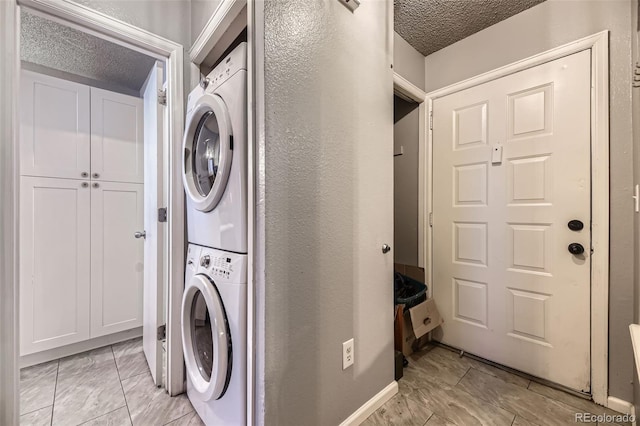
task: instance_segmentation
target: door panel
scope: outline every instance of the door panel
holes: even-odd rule
[[[20,316],[21,356],[89,339],[90,258],[90,191],[87,181],[33,177],[21,177],[20,198]]]
[[[143,264],[143,240],[134,238],[134,232],[142,230],[143,220],[143,184],[135,184],[93,181],[91,189],[91,336],[96,337],[142,326]]]
[[[586,51],[434,100],[433,152],[433,198],[434,296],[445,320],[439,340],[485,358],[580,391],[590,392],[590,51]],[[566,224],[574,218],[587,224],[582,231],[571,231]],[[586,247],[583,255],[569,254],[568,245],[574,242]],[[502,155],[491,154],[502,149]]]
[[[91,172],[93,178],[108,181],[142,183],[144,175],[143,106],[142,99],[91,87]]]
[[[90,90],[88,86],[22,70],[21,76],[20,125],[20,171],[22,175],[81,179],[88,176],[90,169],[90,129],[89,106]]]
[[[163,294],[163,250],[165,238],[164,230],[165,224],[158,221],[158,208],[163,205],[163,123],[164,107],[158,103],[158,91],[162,86],[162,68],[158,62],[151,72],[144,93],[144,142],[146,155],[149,160],[144,163],[145,198],[144,203],[144,229],[146,233],[146,238],[144,242],[144,288],[143,315],[143,348],[155,384],[161,387],[163,366],[162,349],[162,341],[157,340],[157,332],[158,326],[165,324]]]

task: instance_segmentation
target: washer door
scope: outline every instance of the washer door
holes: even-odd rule
[[[227,389],[231,375],[232,365],[232,343],[226,315],[222,301],[214,283],[206,276],[202,274],[196,274],[188,284],[183,295],[182,314],[182,331],[183,349],[187,373],[192,381],[193,387],[204,401],[221,398]]]
[[[211,94],[205,94],[200,99],[189,116],[183,142],[183,182],[187,195],[193,202],[198,210],[208,212],[215,208],[225,191],[232,160],[232,131],[228,112],[225,104],[219,96]]]

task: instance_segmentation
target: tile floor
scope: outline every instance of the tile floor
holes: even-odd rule
[[[443,426],[491,425],[522,426],[535,425],[544,426],[581,424],[575,422],[575,412],[586,412],[597,415],[607,414],[614,415],[618,413],[567,393],[559,391],[466,357],[461,357],[455,352],[441,346],[429,346],[424,350],[409,357],[409,366],[404,369],[404,376],[399,382],[399,392],[365,421],[364,426],[390,425]],[[598,423],[605,426],[612,423]]]
[[[88,425],[122,426],[126,425],[155,426],[167,425],[176,426],[203,426],[185,394],[172,398],[162,389],[157,388],[153,382],[142,349],[142,339],[138,338],[66,358],[22,369],[20,376],[20,426],[59,425],[63,426]]]

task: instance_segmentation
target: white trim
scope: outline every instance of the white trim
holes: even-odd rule
[[[28,355],[20,356],[20,368],[23,368],[62,358],[121,342],[132,339],[137,338],[142,336],[142,326],[132,329],[83,341]]]
[[[607,402],[606,406],[612,410],[616,411],[623,414],[635,415],[635,408],[632,403],[615,397],[609,396]]]
[[[17,426],[19,414],[19,395],[16,391],[19,382],[18,363],[18,297],[17,284],[18,280],[17,251],[17,216],[18,166],[15,145],[9,142],[17,139],[18,123],[17,104],[19,81],[19,40],[20,28],[19,9],[14,1],[1,1],[0,6],[0,55],[5,65],[0,68],[0,204],[0,281],[0,425]]]
[[[427,109],[425,101],[427,94],[421,89],[397,73],[395,71],[393,75],[394,89],[394,94],[410,102],[415,102],[419,104],[419,127],[418,156],[419,160],[418,173],[418,267],[424,268],[426,264],[427,250],[425,235],[425,230],[428,225],[425,213],[426,209],[425,182],[425,158],[427,123]]]
[[[359,425],[363,422],[379,408],[395,395],[398,393],[398,382],[393,381],[359,408],[340,424],[340,426],[355,426]]]
[[[18,0],[20,4],[38,13],[99,37],[166,61],[167,83],[168,87],[167,106],[169,136],[165,142],[165,149],[168,154],[165,168],[171,177],[165,196],[168,201],[168,229],[165,250],[166,255],[169,260],[165,266],[165,274],[169,281],[168,285],[169,291],[167,327],[167,390],[170,395],[176,395],[185,391],[184,382],[184,369],[180,334],[180,315],[182,292],[184,282],[184,228],[185,224],[184,211],[184,195],[180,174],[182,133],[184,128],[183,46],[174,42],[69,0]],[[15,141],[16,147],[18,142],[16,136]]]
[[[588,49],[592,51],[592,112],[591,116],[592,214],[592,243],[593,253],[591,259],[591,393],[594,401],[601,405],[607,405],[608,399],[608,310],[609,288],[609,108],[609,90],[608,31],[603,31],[598,33],[471,78],[427,94],[428,112],[432,113],[434,100],[523,70]],[[427,193],[428,212],[432,212],[433,198],[433,179],[432,169],[433,159],[432,148],[433,132],[429,130],[426,162],[429,172],[426,183]],[[427,227],[428,265],[429,296],[431,296],[433,285],[431,248],[433,235],[430,227]]]
[[[247,0],[225,0],[220,3],[195,41],[189,51],[189,55],[191,62],[198,65],[202,64],[204,61],[221,39],[247,4]]]

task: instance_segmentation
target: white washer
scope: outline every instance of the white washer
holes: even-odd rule
[[[182,338],[187,377],[187,394],[196,411],[207,426],[246,426],[246,325],[247,255],[226,252],[190,244],[188,248],[182,311]]]
[[[198,86],[190,94],[188,100],[185,133],[183,143],[183,181],[187,198],[187,222],[188,242],[241,254],[247,252],[247,98],[246,43],[241,43],[208,75],[206,88]]]

